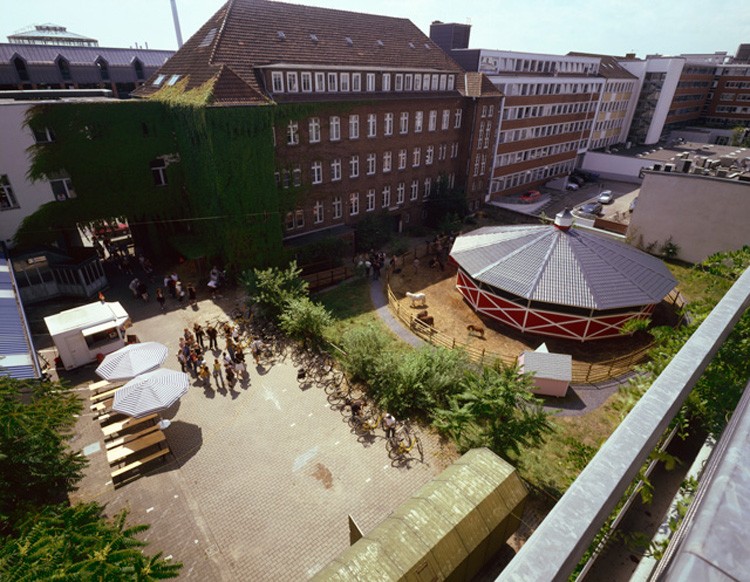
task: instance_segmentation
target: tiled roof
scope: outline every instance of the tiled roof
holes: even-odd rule
[[[551,225],[485,227],[457,238],[450,255],[474,279],[529,300],[599,310],[646,305],[659,302],[675,287],[676,281],[662,261],[629,245],[576,229],[565,231]]]
[[[257,67],[280,65],[359,67],[415,69],[425,71],[445,71],[457,74],[457,82],[463,70],[426,35],[407,19],[320,8],[265,0],[230,0],[206,22],[160,70],[158,74],[189,76],[186,91],[198,86],[219,72],[216,66],[227,65],[253,90],[260,95],[264,93],[256,74]],[[147,96],[159,90],[149,81],[135,93],[140,96]],[[220,100],[225,97],[215,92],[215,97]]]
[[[174,52],[166,50],[91,47],[46,45],[35,45],[4,43],[0,43],[0,63],[9,63],[16,54],[24,59],[28,64],[54,64],[58,56],[62,56],[72,65],[93,65],[100,56],[111,66],[132,66],[133,60],[137,57],[146,67],[158,67],[164,64]]]
[[[569,52],[568,55],[575,56],[581,56],[596,57],[600,58],[599,75],[606,78],[636,79],[636,76],[631,73],[619,64],[617,58],[609,55],[605,55],[579,52]]]

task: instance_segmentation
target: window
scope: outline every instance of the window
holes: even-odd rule
[[[424,187],[423,198],[426,198],[425,199],[429,197],[431,193],[431,178],[427,177],[424,181]]]
[[[296,228],[303,228],[305,225],[304,215],[304,211],[302,209],[298,209],[295,213],[295,216]]]
[[[95,63],[99,70],[101,81],[110,81],[110,75],[107,61],[99,57],[95,62]]]
[[[428,131],[434,131],[436,130],[437,120],[437,111],[432,109],[429,113],[429,118]]]
[[[367,73],[366,77],[366,81],[367,85],[366,89],[369,93],[375,91],[375,74],[373,73]]]
[[[32,130],[34,137],[36,143],[50,143],[55,141],[55,135],[53,131],[46,127],[45,128]]]
[[[455,175],[454,173],[450,173],[448,177],[448,187],[449,189],[453,189],[455,185]]]
[[[176,84],[179,79],[181,75],[171,75],[167,83],[168,86],[172,86]]]
[[[308,93],[312,92],[312,74],[309,72],[301,72],[301,88],[302,92]]]
[[[343,92],[349,92],[350,88],[349,78],[349,73],[341,73],[340,78],[340,90]]]
[[[296,166],[293,170],[292,174],[293,176],[293,186],[297,187],[301,186],[301,168],[300,166]]]
[[[404,203],[405,199],[405,184],[404,182],[400,182],[397,187],[397,204],[400,205]]]
[[[71,81],[71,76],[70,67],[68,61],[63,58],[59,58],[57,61],[57,65],[62,78],[65,81]]]
[[[287,72],[287,87],[288,91],[294,93],[298,92],[298,77],[296,72]]]
[[[368,124],[368,128],[367,137],[376,137],[376,131],[377,119],[376,114],[368,114],[367,122]]]
[[[369,189],[366,198],[366,211],[370,212],[375,210],[375,189]]]
[[[12,189],[9,179],[7,175],[0,175],[0,210],[6,210],[19,207]]]
[[[291,230],[294,229],[294,213],[292,212],[287,212],[286,217],[286,223],[285,225],[287,230]]]
[[[461,128],[462,120],[462,109],[456,109],[455,111],[454,124],[454,128],[457,129]]]
[[[360,92],[361,90],[361,74],[359,73],[353,73],[351,78],[352,82],[352,91],[356,92]]]
[[[447,110],[443,110],[442,118],[442,122],[441,129],[443,130],[447,130],[449,129],[450,121],[450,110],[446,109]]]
[[[25,61],[21,57],[17,57],[13,60],[13,64],[15,68],[19,78],[22,81],[29,81],[29,76]],[[163,75],[160,75],[162,82],[163,80]],[[156,81],[154,81],[154,85],[157,85]]]
[[[431,77],[431,90],[433,91],[437,91],[439,87],[439,75],[434,73]]]
[[[409,112],[402,112],[400,115],[400,134],[408,134],[409,116]]]
[[[413,159],[412,163],[413,167],[417,167],[420,165],[421,159],[421,148],[417,147],[413,149]]]
[[[458,154],[458,142],[453,142],[451,145],[451,159],[453,159],[457,158]]]
[[[491,104],[488,108],[488,117],[493,117],[494,113],[494,106],[492,105]]]
[[[316,117],[309,119],[309,143],[317,143],[321,141],[320,124],[320,119]]]
[[[333,197],[332,206],[332,217],[334,220],[342,218],[342,200],[340,196]]]
[[[288,189],[290,185],[291,181],[291,177],[290,172],[288,169],[284,169],[283,171],[282,169],[282,186],[284,189]]]
[[[402,148],[399,152],[398,169],[401,170],[405,169],[407,164],[407,150]]]
[[[315,72],[315,92],[325,92],[325,73],[319,72]]]
[[[382,165],[383,163],[382,171],[385,173],[391,171],[392,167],[392,152],[388,151],[383,153],[383,160]]]
[[[312,163],[312,184],[321,184],[323,180],[322,175],[322,163],[318,161]]]
[[[394,90],[399,92],[404,90],[403,89],[403,74],[396,74],[395,77]]]
[[[421,86],[422,77],[420,74],[416,74],[415,76],[414,74],[414,90],[417,91],[421,91],[422,87]]]
[[[336,92],[338,85],[338,74],[333,72],[328,73],[328,92]]]
[[[478,176],[479,172],[480,162],[479,156],[476,156],[474,166],[473,175],[474,177]]]
[[[75,192],[72,186],[71,180],[68,178],[60,178],[62,179],[50,180],[50,184],[55,200],[62,201],[75,197]],[[155,184],[159,186],[167,184],[166,179],[166,175],[162,172],[166,167],[164,160],[154,160],[151,164]],[[163,164],[161,167],[162,171],[161,175],[162,183],[156,183],[156,176],[154,173],[154,163],[159,163]]]
[[[297,145],[299,142],[299,129],[297,121],[290,121],[287,128],[287,145]]]
[[[439,84],[439,88],[442,92],[446,90],[447,80],[447,75],[443,74],[440,77]]]
[[[324,208],[322,203],[320,200],[316,200],[314,207],[314,223],[317,224],[324,222]]]
[[[447,144],[440,144],[439,148],[438,159],[441,160],[445,160],[447,155]]]
[[[337,181],[341,180],[341,174],[342,164],[340,158],[337,158],[331,161],[331,173],[332,171],[331,180],[333,181]]]
[[[394,113],[386,113],[384,117],[384,135],[389,136],[393,135],[393,131]]]
[[[384,186],[382,193],[382,208],[389,208],[391,205],[391,186]]]
[[[430,89],[430,74],[424,74],[422,77],[422,87],[423,91],[429,91]]]
[[[413,75],[409,74],[404,75],[404,90],[407,91],[412,91],[413,83]]]
[[[486,154],[482,154],[481,159],[480,171],[480,175],[484,175],[485,174],[486,166]]]
[[[415,133],[421,133],[423,129],[423,113],[424,112],[420,111],[415,112],[414,125],[414,129]]]
[[[340,134],[340,117],[336,116],[332,116],[329,120],[329,137],[330,141],[338,141],[341,139]]]
[[[355,178],[359,176],[359,155],[352,155],[349,161],[350,167],[350,178]]]
[[[434,146],[429,146],[426,148],[425,159],[425,164],[428,165],[432,165],[434,160]]]
[[[349,139],[359,139],[359,115],[349,115]]]
[[[481,110],[481,118],[485,118],[487,114],[487,107],[488,106],[484,105]]]
[[[455,76],[453,75],[448,75],[447,84],[447,89],[450,91],[454,90],[455,86]]]
[[[388,73],[383,73],[382,76],[382,91],[386,92],[391,90],[390,83],[391,85],[391,75]]]
[[[283,88],[283,74],[280,72],[272,72],[272,91],[275,93],[282,93],[284,89]]]
[[[165,75],[160,73],[152,83],[153,86],[160,86],[164,80],[165,79]]]
[[[410,200],[415,201],[413,200],[417,200],[418,196],[419,186],[419,181],[415,179],[416,180],[413,180],[411,184],[410,195]]]
[[[375,153],[372,153],[367,155],[367,174],[372,175],[376,173],[376,159],[377,157]]]

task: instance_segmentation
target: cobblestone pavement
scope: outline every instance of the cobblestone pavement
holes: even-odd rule
[[[350,544],[347,516],[351,515],[363,531],[368,531],[451,462],[441,457],[439,444],[424,434],[425,461],[412,463],[410,468],[392,466],[380,431],[373,439],[356,438],[340,411],[330,409],[324,391],[316,387],[302,389],[296,379],[296,369],[288,360],[267,368],[249,366],[249,379],[231,389],[204,389],[195,382],[186,396],[163,416],[173,422],[164,432],[175,457],[162,464],[157,461],[149,474],[115,490],[111,482],[100,427],[87,413],[80,417],[72,446],[87,452],[91,464],[73,500],[96,500],[106,505],[108,515],[128,507],[131,522],[151,524],[146,536],[149,554],[159,551],[184,563],[181,578],[199,580],[301,580],[310,577]],[[176,358],[177,341],[183,327],[222,315],[236,304],[232,298],[201,301],[196,308],[181,309],[168,299],[168,314],[161,314],[155,301],[144,303],[131,298],[123,282],[117,280],[106,294],[108,300],[120,300],[134,319],[133,331],[143,341],[159,341],[169,346],[171,355],[164,366],[179,369]],[[92,365],[63,375],[88,398],[87,382],[96,380]]]

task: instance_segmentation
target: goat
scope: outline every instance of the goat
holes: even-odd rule
[[[415,307],[418,302],[423,308],[426,303],[426,293],[416,293],[406,292],[406,296],[410,298],[412,307]]]
[[[484,339],[485,333],[485,329],[481,325],[475,324],[467,324],[467,330],[470,334],[472,333],[476,335],[482,339]]]

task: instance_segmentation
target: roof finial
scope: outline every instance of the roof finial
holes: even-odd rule
[[[555,227],[562,231],[566,231],[570,229],[574,222],[572,214],[568,208],[565,208],[564,210],[556,214],[554,223]]]

